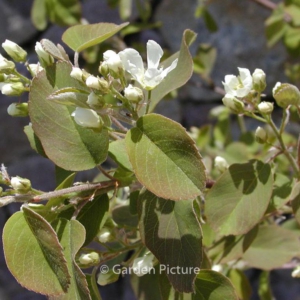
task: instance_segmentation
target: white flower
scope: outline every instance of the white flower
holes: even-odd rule
[[[88,95],[87,104],[90,106],[96,106],[100,104],[99,101],[98,96],[93,92]]]
[[[25,61],[27,56],[27,52],[25,50],[15,43],[9,40],[5,40],[5,42],[1,44],[3,48],[9,56],[13,59],[18,62],[23,62]]]
[[[83,254],[78,258],[79,262],[83,265],[94,264],[98,263],[100,261],[100,257],[98,253],[94,252],[92,252],[87,254]]]
[[[77,80],[82,82],[83,80],[83,73],[81,69],[77,67],[73,67],[71,72],[70,75],[72,78],[77,79]]]
[[[104,228],[101,229],[98,234],[98,240],[102,243],[106,243],[112,239],[112,236],[109,229],[104,227]]]
[[[124,89],[124,94],[127,99],[134,102],[138,102],[142,100],[143,98],[143,92],[140,88],[136,87],[133,87],[130,83],[127,88]]]
[[[1,86],[1,90],[2,94],[9,96],[17,96],[21,95],[24,91],[24,86],[21,82],[17,82],[15,83],[7,83]]]
[[[132,267],[133,271],[136,275],[140,277],[150,272],[153,267],[153,255],[146,255],[148,256],[141,257],[134,259],[133,265]]]
[[[112,71],[117,74],[118,74],[124,69],[123,64],[119,55],[120,54],[118,54],[111,50],[107,50],[103,55],[104,60],[106,63],[110,71]]]
[[[54,61],[54,58],[48,53],[44,50],[40,42],[36,42],[35,49],[36,52],[39,58],[42,65],[45,66],[51,65]]]
[[[94,110],[90,109],[83,108],[77,107],[73,113],[72,114],[76,123],[81,126],[91,128],[100,128],[101,125],[100,118]]]
[[[15,67],[15,66],[14,62],[10,61],[5,58],[0,54],[0,70],[10,69],[14,69]]]
[[[220,171],[222,174],[225,170],[226,171],[229,166],[227,162],[224,158],[220,156],[216,156],[214,161],[216,169]]]
[[[39,64],[29,64],[28,69],[32,76],[36,76],[37,74],[43,70],[45,69],[38,63]]]
[[[161,83],[163,79],[167,76],[169,72],[176,68],[178,59],[174,60],[170,66],[165,69],[161,67],[159,69],[159,63],[161,58],[163,54],[163,51],[159,44],[152,40],[147,41],[147,63],[148,67],[145,72],[143,61],[139,53],[135,50],[131,48],[126,49],[118,53],[123,63],[125,70],[132,75],[133,78],[140,83],[142,87],[148,90],[154,89],[157,85]]]
[[[273,107],[273,103],[268,102],[264,101],[258,104],[258,109],[260,113],[266,114],[270,114],[273,110],[274,106]]]
[[[252,77],[249,70],[245,68],[238,68],[239,72],[240,75],[238,77],[233,75],[226,75],[225,78],[225,82],[222,82],[224,86],[226,93],[237,97],[244,97],[248,95],[252,89],[253,83]]]

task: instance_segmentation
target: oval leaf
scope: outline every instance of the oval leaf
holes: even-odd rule
[[[163,82],[156,87],[152,92],[150,107],[150,111],[153,111],[158,102],[166,95],[170,92],[182,86],[189,80],[193,73],[193,60],[191,55],[189,51],[189,46],[192,44],[196,37],[196,33],[190,30],[184,30],[181,46],[179,53],[173,55],[163,62],[164,68],[168,67],[174,60],[174,59],[178,57],[177,67],[171,72],[168,75],[163,81]]]
[[[180,292],[194,292],[194,281],[196,277],[196,268],[200,268],[202,259],[202,234],[201,227],[195,214],[192,200],[180,201],[176,202],[159,198],[147,190],[140,194],[138,201],[138,205],[139,223],[141,236],[144,243],[157,258],[162,265],[177,268],[181,270],[192,270],[188,272],[167,272],[168,278],[174,288]]]
[[[3,240],[4,252],[8,268],[20,284],[26,288],[45,295],[58,295],[67,292],[70,282],[70,277],[62,248],[55,232],[49,223],[37,213],[23,206],[23,212],[17,212],[8,220],[4,227],[3,234]]]
[[[238,297],[234,289],[234,288],[229,279],[222,275],[221,273],[210,270],[201,270],[196,279],[195,284],[195,294],[192,294],[191,300],[221,300],[219,299],[226,300],[238,300]]]
[[[47,39],[42,39],[41,42],[43,49],[51,55],[58,60],[69,61],[68,56],[67,58],[66,53],[62,52],[53,42]]]
[[[253,160],[244,164],[232,164],[229,168],[217,181],[208,193],[206,199],[206,206],[205,210],[209,223],[214,230],[222,235],[237,235],[246,233],[256,225],[262,218],[268,206],[272,192],[273,179],[270,166],[259,161]]]
[[[86,88],[76,80],[69,76],[73,66],[66,62],[58,62],[57,64],[50,67],[45,71],[39,72],[37,76],[33,80],[29,97],[29,113],[34,131],[40,140],[47,156],[57,165],[63,169],[75,171],[90,169],[104,161],[106,159],[108,150],[108,133],[103,129],[101,133],[97,133],[90,129],[84,128],[76,124],[73,120],[67,107],[47,100],[48,96],[57,90],[67,87],[73,87],[81,90]]]
[[[286,229],[284,229],[278,226],[272,225],[270,226],[261,226],[257,235],[253,242],[243,256],[243,258],[250,266],[261,269],[266,270],[270,270],[279,267],[288,262],[294,257],[299,256],[300,250],[299,234]]]
[[[165,117],[155,114],[150,114],[140,118],[137,122],[136,127],[131,129],[127,134],[125,139],[127,152],[133,168],[138,179],[146,188],[159,197],[173,200],[192,199],[201,194],[205,187],[205,177],[204,166],[201,160],[201,157],[193,141],[188,135],[183,127],[179,124]]]
[[[112,36],[130,23],[127,22],[120,25],[118,25],[111,23],[102,23],[83,25],[76,25],[69,28],[63,33],[62,39],[70,48],[76,52],[80,52],[90,47],[100,43]]]
[[[85,276],[75,261],[75,256],[76,254],[82,246],[85,240],[85,228],[76,220],[75,220],[60,219],[54,222],[53,227],[57,233],[61,245],[62,245],[65,257],[66,257],[68,268],[71,274],[71,283],[69,288],[66,294],[61,296],[55,297],[50,297],[49,300],[91,300],[87,282]]]

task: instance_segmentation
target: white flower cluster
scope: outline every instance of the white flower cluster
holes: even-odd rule
[[[125,98],[129,103],[137,105],[144,99],[144,94],[143,89],[149,91],[153,89],[162,82],[165,77],[177,66],[178,59],[176,59],[165,69],[159,66],[160,60],[164,52],[158,43],[150,39],[147,44],[147,69],[145,69],[142,57],[137,51],[131,48],[126,49],[117,53],[111,50],[104,52],[103,57],[103,61],[98,69],[104,78],[97,77],[89,74],[80,68],[74,67],[70,75],[75,79],[83,83],[92,90],[86,101],[90,108],[77,107],[72,114],[76,123],[84,127],[98,129],[102,126],[101,117],[96,113],[95,109],[100,108],[103,103],[100,97],[109,92],[111,86],[116,82],[123,87],[123,93]],[[125,85],[126,82],[125,78],[126,71],[136,83],[137,87],[131,84]]]

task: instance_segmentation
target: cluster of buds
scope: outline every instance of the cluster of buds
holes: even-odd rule
[[[227,107],[233,112],[239,114],[244,112],[247,108],[245,104],[249,104],[250,103],[252,107],[255,106],[256,102],[255,95],[261,93],[266,87],[266,76],[263,70],[259,69],[255,69],[252,75],[248,69],[244,68],[239,68],[239,76],[231,75],[226,75],[223,83],[226,94],[223,99],[223,104]]]

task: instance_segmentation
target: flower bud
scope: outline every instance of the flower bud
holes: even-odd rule
[[[143,98],[143,92],[140,88],[136,87],[133,87],[130,83],[127,88],[124,89],[124,94],[126,98],[130,101],[135,102],[140,102]]]
[[[77,67],[73,67],[71,72],[70,75],[73,78],[79,81],[84,82],[83,77],[83,73],[81,69]]]
[[[300,266],[299,266],[297,267],[293,270],[293,271],[291,275],[293,278],[300,278]]]
[[[26,61],[27,53],[25,50],[15,43],[9,40],[5,40],[5,42],[1,44],[3,48],[10,57],[17,62],[24,62]]]
[[[109,69],[108,65],[106,61],[105,61],[101,63],[99,67],[99,73],[103,75],[101,76],[107,77],[107,76],[109,73]]]
[[[7,109],[7,111],[10,116],[17,117],[24,117],[28,116],[28,103],[11,103]]]
[[[35,76],[40,72],[45,69],[38,63],[39,64],[29,64],[28,69],[31,75],[32,76],[34,77]]]
[[[20,96],[25,90],[24,86],[21,82],[18,82],[14,83],[7,83],[2,86],[1,89],[2,94],[9,96]]]
[[[31,184],[30,180],[16,176],[11,178],[10,183],[13,189],[17,191],[15,192],[22,193],[27,193],[31,188]]]
[[[112,240],[113,238],[113,237],[109,229],[105,227],[103,227],[99,232],[97,236],[100,243],[106,243]]]
[[[118,78],[123,75],[124,69],[123,64],[119,55],[113,51],[111,50],[107,50],[103,55],[104,61],[105,61],[110,72],[113,77]]]
[[[87,254],[83,254],[79,257],[78,261],[79,259],[80,264],[85,265],[98,264],[100,261],[100,257],[98,253],[94,252],[91,252]]]
[[[258,143],[263,144],[267,141],[267,132],[263,128],[259,126],[259,128],[258,126],[255,132],[255,139]]]
[[[15,65],[14,62],[10,61],[5,58],[0,54],[0,68],[1,72],[3,70],[11,70],[15,69]]]
[[[222,173],[226,171],[228,169],[229,165],[226,160],[222,157],[220,156],[216,156],[215,159],[214,164],[215,162],[215,167],[218,171]]]
[[[104,101],[101,97],[101,96],[96,95],[93,91],[92,93],[90,93],[87,100],[87,104],[92,107],[103,107],[104,103]]]
[[[260,113],[265,114],[271,114],[274,108],[273,103],[268,102],[264,101],[260,103],[259,103],[257,107]]]
[[[262,92],[266,87],[266,75],[263,70],[259,69],[255,69],[254,73],[252,75],[253,82],[253,86],[254,90],[258,92]]]
[[[48,66],[54,63],[54,59],[49,53],[44,50],[41,43],[39,42],[37,42],[35,46],[35,50],[37,54],[41,64],[44,67]]]
[[[102,128],[102,124],[101,120],[99,116],[94,110],[85,108],[77,107],[73,113],[72,114],[76,123],[81,126],[84,127],[91,128],[100,129]]]
[[[98,90],[104,92],[102,93],[107,93],[109,89],[109,85],[107,81],[105,79],[96,77],[92,75],[90,75],[86,80],[86,85],[90,88]]]
[[[98,277],[97,278],[97,282],[100,286],[104,286],[112,283],[117,281],[121,272],[121,270],[117,270],[119,271],[117,272],[113,270],[108,270],[108,272],[103,272],[107,270],[103,269],[103,271],[99,273]],[[101,266],[100,269],[101,271]]]
[[[153,254],[142,257],[141,257],[134,259],[133,265],[132,267],[134,274],[140,277],[150,272],[153,267]]]
[[[283,107],[287,107],[289,105],[300,105],[300,92],[298,88],[292,84],[284,83],[277,82],[274,88],[273,89],[273,96],[279,106]]]
[[[229,108],[232,112],[237,113],[242,113],[244,110],[244,104],[243,102],[239,100],[235,97],[230,94],[226,94],[223,98],[222,100],[224,105]]]

